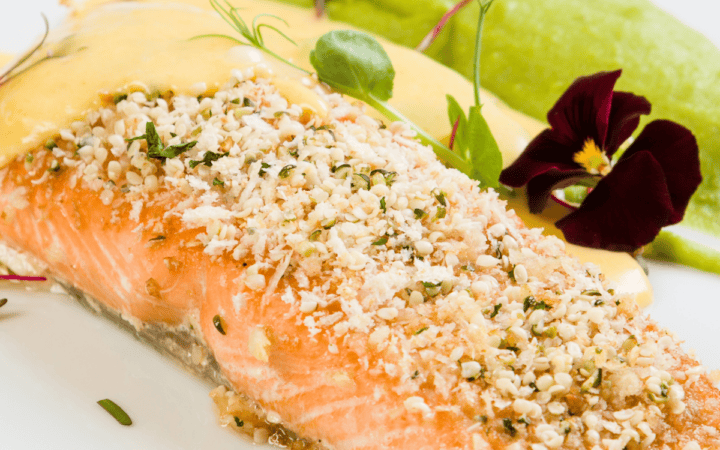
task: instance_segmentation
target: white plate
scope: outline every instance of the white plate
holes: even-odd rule
[[[8,297],[9,302],[0,312],[0,449],[161,449],[186,450],[203,448],[239,450],[257,448],[237,435],[219,426],[207,392],[214,387],[198,380],[112,324],[92,315],[66,296],[28,291],[5,284],[0,287],[0,298]],[[717,319],[720,315],[720,277],[681,267],[650,263],[650,278],[656,292],[655,303],[649,310],[656,320],[687,340],[687,348],[696,348],[698,355],[709,369],[720,369],[720,341],[717,336]],[[43,29],[39,13],[43,10],[56,23],[62,11],[53,0],[28,0],[4,9],[0,18],[0,50],[16,52],[25,48]],[[661,6],[677,9],[682,19],[712,36],[720,44],[720,31],[710,19],[718,14],[708,14],[706,1],[656,0]],[[113,399],[128,412],[135,423],[130,427],[121,426],[97,405],[97,401],[105,398]]]

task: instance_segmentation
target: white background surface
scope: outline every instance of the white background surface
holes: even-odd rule
[[[212,387],[189,375],[113,325],[90,314],[71,300],[59,295],[29,292],[0,284],[0,298],[7,297],[10,301],[0,312],[0,449],[163,449],[185,450],[211,448],[215,450],[256,448],[219,426],[207,393]],[[687,347],[697,349],[698,355],[708,368],[720,369],[720,339],[717,332],[720,313],[720,277],[681,267],[650,263],[650,278],[656,293],[656,300],[649,313],[661,324],[673,330],[687,341]],[[34,0],[20,1],[0,0],[3,6],[0,16],[0,50],[16,52],[26,48],[44,28],[38,13],[43,10],[54,23],[62,11],[53,0]],[[672,12],[687,23],[704,33],[720,47],[720,4],[713,0],[656,0],[657,4]],[[95,403],[102,398],[112,398],[129,413],[135,423],[130,427],[122,427]]]

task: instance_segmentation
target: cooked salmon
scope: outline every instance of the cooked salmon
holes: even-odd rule
[[[483,191],[458,171],[444,167],[404,123],[384,124],[366,114],[365,109],[316,84],[308,87],[327,108],[326,114],[288,101],[266,73],[239,69],[221,89],[196,96],[131,92],[111,100],[0,170],[0,234],[4,243],[46,262],[53,276],[77,287],[143,328],[151,323],[194,331],[212,353],[232,388],[256,401],[273,419],[306,439],[332,449],[663,449],[694,450],[720,447],[720,394],[697,362],[683,353],[676,338],[639,312],[631,298],[620,296],[594,265],[583,265],[565,254],[563,241],[526,227],[492,190]]]

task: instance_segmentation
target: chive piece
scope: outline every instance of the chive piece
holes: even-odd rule
[[[291,172],[297,166],[290,164],[285,166],[281,169],[279,173],[279,177],[283,179],[289,177]]]
[[[314,231],[309,235],[308,241],[309,240],[311,242],[317,241],[319,238],[322,232],[323,231],[319,229]]]
[[[244,425],[244,421],[239,419],[237,416],[234,416],[235,423],[237,427],[243,427]]]
[[[447,207],[447,204],[445,196],[446,195],[443,191],[439,191],[439,193],[435,195],[435,197],[440,204],[444,207]]]
[[[32,153],[28,153],[26,156],[25,161],[26,163],[30,164],[34,161],[34,157]]]
[[[158,236],[149,240],[150,242],[155,241],[162,241],[166,239],[166,237],[162,235],[158,235]]]
[[[49,150],[51,150],[57,147],[57,145],[53,138],[49,138],[44,145],[45,148]]]
[[[517,282],[516,281],[516,280],[514,272],[515,269],[515,265],[513,265],[513,268],[508,272],[508,276],[513,283]]]
[[[255,107],[255,103],[251,100],[249,98],[245,97],[244,99],[243,97],[243,107]]]
[[[227,156],[230,152],[220,153],[215,153],[208,150],[204,155],[203,160],[191,160],[189,163],[190,168],[193,169],[197,166],[201,164],[211,167],[213,162],[223,157]]]
[[[263,162],[261,164],[261,168],[259,171],[259,176],[264,176],[267,172],[266,168],[267,169],[271,167],[271,165],[267,163]]]
[[[418,370],[416,370],[411,377],[411,379],[416,379],[419,375],[420,374]]]
[[[4,306],[6,303],[7,305],[8,299],[6,298],[2,298],[4,299],[0,299],[0,307]]]
[[[226,335],[225,325],[224,320],[220,315],[215,315],[213,318],[213,323],[218,332],[222,334],[222,335]]]
[[[585,290],[581,292],[581,295],[595,296],[599,296],[602,295],[599,291],[595,289],[590,289],[592,290]]]
[[[113,96],[113,103],[116,105],[122,101],[127,99],[128,98],[128,94],[126,93],[118,93]]]
[[[523,306],[523,311],[526,312],[530,309],[537,310],[551,310],[552,306],[548,305],[544,300],[539,302],[538,303],[533,296],[529,296],[524,299]]]
[[[118,421],[121,425],[128,426],[132,424],[132,420],[131,419],[124,410],[111,400],[107,399],[104,399],[97,402],[103,408]]]
[[[433,220],[438,220],[442,219],[446,217],[446,208],[444,207],[438,207],[436,214]]]
[[[385,196],[380,199],[380,208],[384,214],[385,212],[386,214],[387,210]]]
[[[225,181],[219,180],[216,176],[213,181],[213,186],[217,186],[224,187],[225,183],[223,182]]]
[[[229,102],[235,104],[240,104],[240,99],[238,98],[234,99]]]
[[[428,214],[424,211],[422,209],[416,208],[415,210],[414,208],[415,219],[420,220],[421,220],[427,216]]]
[[[414,332],[414,335],[418,335],[429,329],[429,327],[425,326]]]
[[[513,425],[511,419],[507,418],[506,418],[504,419],[503,420],[503,425],[505,430],[511,437],[515,437],[516,433],[517,435],[517,431],[516,429]]]
[[[384,245],[388,242],[388,238],[386,237],[382,237],[376,241],[372,243],[373,246],[377,246]]]
[[[493,312],[491,313],[489,317],[492,318],[494,318],[499,312],[502,307],[502,304],[495,304],[493,308]]]
[[[594,387],[592,388],[599,388],[602,382],[602,374],[603,372],[601,367],[598,371],[597,376],[592,386]]]

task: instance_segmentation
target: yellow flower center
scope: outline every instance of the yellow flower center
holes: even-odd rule
[[[584,143],[581,150],[573,155],[573,160],[584,168],[588,173],[592,174],[607,175],[611,169],[610,162],[606,154],[600,149],[592,138],[588,138]]]

